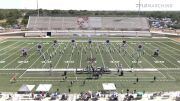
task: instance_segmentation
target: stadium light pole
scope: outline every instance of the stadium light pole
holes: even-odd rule
[[[141,4],[141,0],[139,0],[139,4],[138,13],[138,18],[140,16]]]
[[[38,4],[38,0],[37,1],[37,7],[38,15],[37,15],[39,18],[39,9]]]

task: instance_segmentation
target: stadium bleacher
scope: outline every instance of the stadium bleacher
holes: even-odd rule
[[[25,36],[46,36],[47,31],[48,32],[52,32],[52,36],[56,35],[60,35],[65,34],[65,35],[70,34],[70,35],[75,34],[80,34],[87,33],[85,34],[91,33],[95,35],[96,34],[100,35],[98,34],[105,35],[103,34],[115,35],[117,34],[123,36],[151,36],[150,32],[149,31],[149,25],[148,20],[144,17],[44,17],[30,16],[29,19],[27,26],[27,28],[29,32],[26,33]]]
[[[84,20],[84,18],[81,19],[81,17],[39,17],[31,16],[30,15],[29,20],[27,27],[30,30],[57,30],[57,29],[61,30],[74,29],[79,30],[80,28],[78,22],[78,21],[82,23],[82,27],[84,25],[85,28],[90,30],[97,29],[105,30],[109,29],[116,30],[125,30],[132,31],[139,30],[145,31],[149,30],[149,25],[147,19],[142,17],[88,17],[88,19]]]

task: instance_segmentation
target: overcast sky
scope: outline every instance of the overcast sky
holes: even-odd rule
[[[48,9],[58,9],[67,10],[71,9],[76,10],[133,10],[137,11],[139,9],[138,4],[139,4],[139,0],[42,0],[38,0],[39,4],[39,8]],[[141,2],[140,5],[141,3],[140,9],[144,11],[155,11],[153,10],[160,11],[180,11],[180,0],[140,0]],[[29,9],[37,9],[37,0],[0,0],[0,8],[4,8],[4,9],[8,8],[12,8]]]

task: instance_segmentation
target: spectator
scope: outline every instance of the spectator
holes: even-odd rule
[[[139,80],[139,78],[137,76],[136,82],[140,81]]]
[[[73,81],[70,82],[71,86],[73,85]]]
[[[31,93],[32,98],[34,98],[34,92]]]
[[[69,94],[71,91],[70,87],[68,90]]]
[[[154,81],[156,81],[156,76],[154,76]]]
[[[83,84],[84,86],[86,81],[84,79]]]

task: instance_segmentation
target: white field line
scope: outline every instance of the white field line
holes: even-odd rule
[[[127,45],[131,47],[129,48],[133,51],[137,51],[129,45],[128,44]],[[144,67],[140,64],[142,63],[136,63],[139,64],[139,65],[142,69]],[[127,52],[130,57],[132,56],[128,53],[130,52]]]
[[[83,48],[81,46],[81,53],[80,60],[79,67],[82,68],[82,56]]]
[[[61,59],[64,54],[65,53],[61,54],[60,58],[59,58],[57,63],[55,64],[54,68],[56,68]],[[69,44],[68,42],[67,45],[64,47],[63,48],[67,49],[67,48]],[[62,49],[61,48],[61,50],[62,50]]]
[[[16,46],[7,51],[2,54],[0,54],[1,57],[3,55],[14,49],[18,47],[19,45]],[[22,45],[24,43],[19,44]],[[10,46],[15,45],[13,44],[11,45]],[[16,41],[16,43],[17,43],[17,42]],[[6,46],[6,48],[7,48],[7,47]],[[9,47],[9,46],[8,46],[8,47]]]
[[[108,52],[114,62],[114,57],[113,59],[112,55],[107,47],[108,46],[104,46]],[[117,69],[117,64],[114,64],[116,67]]]
[[[16,51],[12,54],[3,59],[3,61],[15,54],[20,50],[18,48],[18,51]],[[23,44],[25,43],[22,43],[18,45],[14,48],[12,50],[22,45]],[[6,51],[4,54],[7,53]],[[11,51],[11,50],[10,49],[10,51]]]
[[[65,81],[63,80],[49,80],[45,79],[47,80],[18,80],[16,81],[28,82],[32,81],[33,82],[37,82],[35,81],[40,82],[56,82]],[[108,82],[106,81],[112,82],[116,81],[116,82],[120,81],[121,82],[134,82],[137,80],[96,80],[98,82]],[[156,80],[156,82],[173,82],[176,80]],[[153,80],[140,80],[138,81],[145,82],[149,82]],[[95,80],[89,80],[86,82],[94,82]],[[85,81],[83,80],[76,80],[79,81]],[[73,81],[71,80],[65,80],[68,81]]]
[[[122,58],[125,63],[128,67],[129,68],[130,68],[129,64],[125,61],[124,56],[123,58],[114,44],[112,44],[115,49],[120,57]]]
[[[161,66],[162,64],[164,68],[165,67],[167,70],[168,68],[168,67],[162,63]],[[152,56],[153,59],[157,61],[157,59],[156,58]],[[148,47],[146,48],[151,51],[153,51]],[[146,53],[150,56],[152,55],[148,54],[148,52],[146,52]],[[158,69],[159,69],[159,68],[158,67]]]
[[[180,68],[158,68],[158,70],[180,70]]]
[[[170,62],[172,61],[170,61],[161,55],[159,56],[161,57],[165,60],[168,61],[168,62],[176,67],[177,66],[178,67],[176,64],[172,63]],[[152,44],[151,47],[154,47]],[[164,52],[163,51],[163,53],[164,53]]]
[[[12,63],[19,58],[21,58],[19,56],[17,57],[7,64],[3,67],[3,69]],[[14,54],[18,52],[20,50],[16,51],[15,52]],[[25,43],[24,41],[23,45]],[[12,53],[11,57],[13,55]],[[26,46],[28,46],[27,44]],[[22,45],[22,44],[21,43],[21,45]],[[31,48],[32,48],[32,47],[31,46]]]
[[[169,69],[166,65],[162,64],[162,65],[166,67],[167,70],[169,70]],[[175,77],[173,80],[174,81],[176,81]],[[153,57],[156,61],[157,59]],[[173,76],[170,76],[168,73],[169,77],[171,77]],[[148,49],[149,49],[149,48],[148,47]],[[164,69],[164,68],[163,67],[163,69]],[[158,69],[157,68],[157,70],[158,70]]]
[[[180,52],[180,50],[177,49],[169,45],[163,43],[159,43],[165,45],[175,50]]]
[[[144,42],[172,42],[170,41],[141,41]],[[87,43],[87,40],[78,40],[75,42]],[[104,43],[106,41],[102,40],[93,40],[93,42],[99,42]],[[111,40],[111,42],[118,42],[118,43],[123,41],[121,40]],[[60,40],[63,42],[69,42],[69,40]],[[139,41],[127,41],[130,42],[141,42]]]
[[[176,79],[167,72],[167,74],[172,80],[176,80]]]
[[[85,52],[86,52],[85,56],[86,54],[86,57],[88,57],[87,54],[86,47],[85,49],[83,42],[82,44],[82,47]]]
[[[157,69],[160,74],[165,78],[167,77],[161,72],[152,64],[144,57],[142,56],[146,62],[152,66],[153,68]],[[130,44],[129,46],[131,47]],[[144,51],[145,51],[145,50],[144,49]],[[147,54],[148,54],[148,53],[147,52]]]
[[[121,78],[131,79],[138,78],[136,77],[100,77],[106,79],[107,78],[108,79],[112,79],[113,81],[113,78],[117,78],[115,79],[120,78],[123,79]],[[58,78],[65,78],[63,77],[56,77],[58,76],[54,77],[47,77],[49,76],[45,77],[46,76],[39,77],[35,76],[37,77],[21,77],[24,78],[51,78],[49,79]],[[144,79],[149,78],[153,79],[153,77],[150,77],[149,76],[145,77],[137,77],[140,78],[146,78]],[[76,79],[76,76],[72,77],[68,77],[68,78],[72,78]],[[77,77],[80,78],[88,78],[86,77]],[[157,77],[163,79],[165,78],[162,77]],[[33,75],[32,73],[31,75]]]
[[[77,82],[78,78],[76,75],[76,72],[74,70],[74,76]]]
[[[85,52],[86,50],[83,43],[82,42],[82,47],[84,50]]]
[[[180,74],[180,72],[167,72],[171,74],[171,73],[176,74]]]
[[[92,46],[93,48],[92,44],[92,42],[90,46],[89,47],[90,54],[92,59],[93,58],[92,53]],[[91,50],[90,48],[91,46]]]
[[[0,73],[1,74],[8,74],[6,75],[11,74],[16,74],[14,73]],[[20,73],[15,73],[18,74]]]
[[[92,51],[92,46],[90,50],[91,56],[91,58],[93,58]]]
[[[21,78],[27,71],[27,69],[31,68],[41,57],[52,45],[51,45],[39,56],[36,60],[36,61],[29,66],[24,73],[21,73],[23,74],[18,77]]]
[[[71,54],[69,61],[72,61],[71,60],[74,52],[74,48],[76,47],[73,47]],[[69,68],[70,62],[68,62],[67,67],[65,68]]]
[[[30,65],[27,69],[31,68],[41,57],[52,45],[50,45],[42,54],[38,57],[34,63]]]
[[[167,53],[164,55],[171,55],[180,56],[180,54],[176,53],[173,54],[172,51],[171,53]],[[163,54],[163,53],[162,52],[162,54]]]
[[[14,44],[18,43],[18,41],[10,45],[8,45],[8,46],[1,49],[0,50],[1,51],[9,47],[14,45]]]
[[[171,57],[175,60],[177,61],[179,61],[175,59],[177,58],[175,58],[171,55],[169,54],[165,54]],[[174,54],[174,53],[167,49],[163,47],[165,50],[169,51],[169,52]],[[155,43],[158,47],[159,45]],[[175,64],[178,68],[180,66],[178,66]],[[164,51],[164,53],[165,53],[165,52]],[[178,56],[179,56],[179,55],[178,54]]]
[[[29,59],[31,57],[37,52],[35,51],[34,50],[33,54],[32,54],[27,58],[23,61],[25,61]],[[19,64],[19,65],[14,68],[17,68],[23,64]],[[33,47],[28,50],[30,51]],[[34,46],[36,46],[35,44]]]
[[[0,44],[7,42],[9,42],[7,40],[3,39],[1,40],[0,38]]]
[[[144,74],[160,74],[156,71],[137,71],[136,75],[137,74],[138,75],[139,74],[143,75]],[[39,74],[39,72],[46,72],[45,74],[50,74],[48,73],[47,73],[48,69],[46,69],[47,71],[37,71],[33,70],[35,71],[27,70],[31,72],[29,73],[27,73],[32,75],[35,74]],[[128,76],[126,77],[131,77],[129,76],[128,75],[130,74],[134,75],[134,73],[127,71],[125,71],[127,75]],[[64,70],[69,70],[67,69],[62,69],[62,71],[56,71],[60,73],[64,72]],[[180,71],[176,72],[170,71],[172,72],[167,72],[170,73],[180,73]],[[70,71],[71,73],[76,72],[75,70],[77,69],[72,70],[74,71]],[[110,76],[103,76],[106,77],[112,77]],[[114,73],[117,71],[112,71]],[[1,71],[0,74],[2,73]],[[82,76],[77,76],[80,77]],[[54,69],[53,71],[55,71]],[[9,74],[11,74],[10,72]],[[114,75],[113,73],[112,75]],[[42,70],[42,69],[41,68],[41,70]],[[57,70],[57,69],[56,68],[56,70]],[[81,68],[81,70],[82,70],[82,69]],[[115,70],[115,69],[114,68],[114,70]],[[130,70],[130,69],[129,68],[129,70]],[[83,75],[83,77],[84,77],[84,76]],[[118,77],[119,79],[119,76]],[[134,77],[134,76],[133,75],[133,77]]]
[[[12,63],[20,57],[15,57],[17,58],[13,59],[14,60],[5,65],[2,69],[3,69]]]
[[[42,67],[42,70],[44,68],[47,63],[45,62]],[[57,46],[55,50],[52,51],[54,52],[59,48],[59,44],[58,47]],[[48,52],[48,50],[46,51]],[[48,54],[49,54],[50,53],[48,53]]]
[[[103,65],[104,68],[106,68],[102,54],[99,48],[99,42],[97,46],[97,47],[99,51]]]
[[[174,44],[180,45],[180,43],[173,40],[173,41],[170,42],[174,43],[176,43]]]
[[[180,45],[180,42],[177,41],[170,38],[167,39],[172,40],[169,42],[172,42],[176,44]]]

